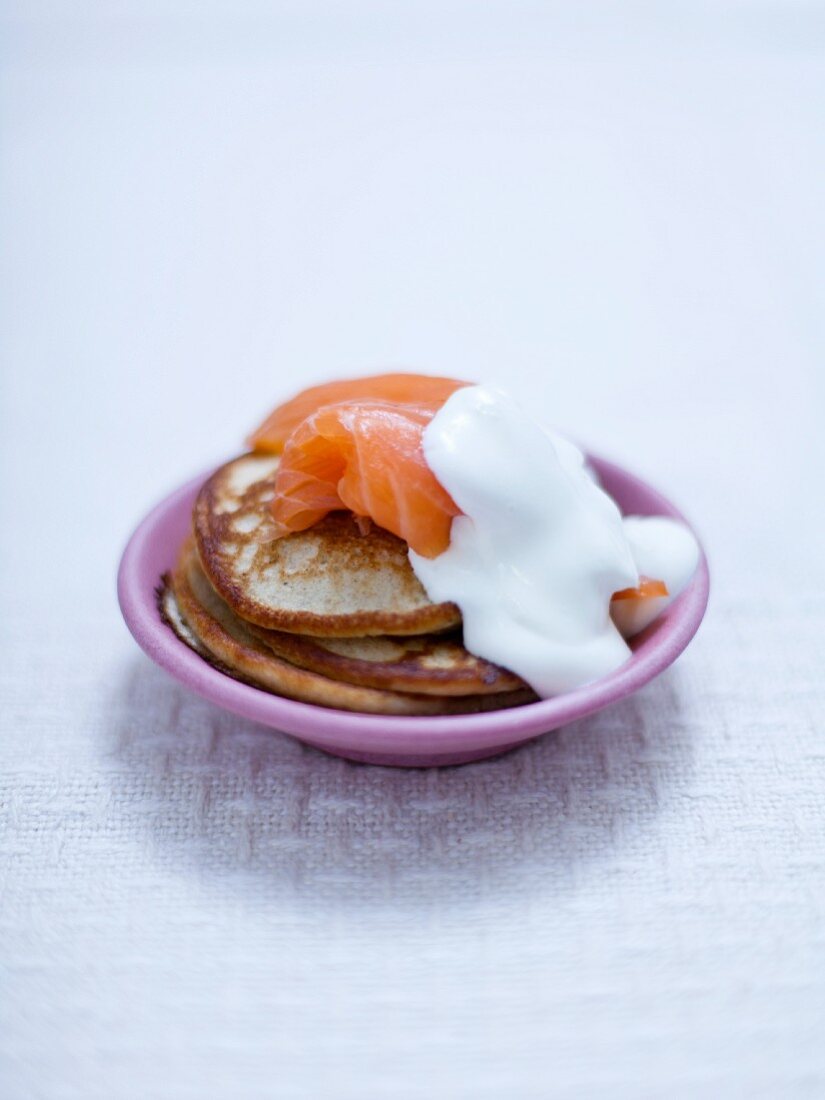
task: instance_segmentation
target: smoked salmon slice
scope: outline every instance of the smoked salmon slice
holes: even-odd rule
[[[461,512],[424,461],[422,434],[442,403],[410,405],[374,400],[360,400],[328,405],[310,414],[292,433],[284,449],[275,482],[275,495],[272,508],[278,536],[310,528],[332,510],[345,508],[378,524],[406,541],[413,550],[425,557],[434,558],[449,546],[451,520]]]
[[[253,450],[280,455],[293,431],[309,416],[325,406],[347,401],[366,400],[440,407],[454,391],[470,383],[448,378],[404,373],[388,373],[369,377],[331,382],[306,389],[274,410],[246,441]]]
[[[641,576],[639,586],[623,589],[613,594],[612,600],[641,599],[647,599],[659,597],[665,597],[670,594],[664,581]]]

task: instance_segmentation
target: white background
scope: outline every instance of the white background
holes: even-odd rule
[[[825,1095],[825,824],[823,519],[825,6],[801,3],[210,3],[20,3],[5,3],[0,39],[2,294],[0,661],[2,837],[0,1091],[8,1100],[278,1098],[796,1097]],[[178,688],[138,652],[117,615],[113,581],[120,548],[145,509],[174,485],[239,448],[244,435],[276,400],[312,381],[396,365],[508,383],[562,428],[655,481],[692,515],[707,544],[715,583],[707,623],[677,666],[635,698],[496,762],[432,773],[351,767],[217,711]]]

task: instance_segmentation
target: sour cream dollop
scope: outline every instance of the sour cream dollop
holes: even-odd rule
[[[618,507],[587,472],[583,454],[573,443],[542,426],[501,389],[480,385],[460,389],[447,400],[423,433],[424,453],[429,466],[464,514],[453,519],[448,550],[431,560],[409,551],[412,567],[432,600],[456,602],[462,612],[465,646],[474,653],[516,672],[544,698],[574,689],[611,672],[627,660],[631,652],[610,613],[612,593],[637,586],[641,574],[666,581],[670,596],[650,601],[625,600],[617,613],[626,635],[644,627],[685,587],[699,559],[697,542],[685,526],[665,518],[622,517]]]

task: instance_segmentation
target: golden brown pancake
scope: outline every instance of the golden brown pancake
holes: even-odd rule
[[[350,513],[333,513],[311,528],[276,540],[270,510],[278,457],[250,453],[225,464],[207,480],[196,500],[192,516],[202,568],[217,592],[238,616],[261,627],[319,637],[362,637],[370,635],[420,635],[455,627],[461,622],[458,608],[452,603],[432,604],[409,564],[406,543],[376,525],[364,534]]]
[[[206,649],[219,668],[268,691],[294,699],[332,708],[371,713],[399,715],[434,715],[466,713],[499,709],[533,701],[536,697],[528,690],[454,698],[374,689],[342,682],[296,666],[280,658],[250,632],[247,626],[218,595],[203,572],[191,540],[184,547],[169,586],[175,601],[175,609],[165,612],[173,626],[177,614],[200,645]]]
[[[337,680],[366,687],[445,696],[460,696],[514,691],[526,688],[524,682],[514,674],[468,652],[457,637],[434,634],[402,637],[375,636],[360,638],[318,638],[250,627],[255,636],[277,655],[293,664]]]
[[[178,638],[201,656],[207,658],[211,656],[207,650],[191,630],[182,615],[172,585],[172,579],[169,573],[164,573],[155,591],[157,607],[161,618],[165,624],[171,628]]]

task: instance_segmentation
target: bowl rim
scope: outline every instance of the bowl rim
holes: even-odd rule
[[[388,716],[337,710],[282,697],[236,680],[212,667],[176,636],[159,616],[155,594],[160,574],[149,584],[146,560],[154,554],[157,531],[175,515],[216,467],[189,480],[162,499],[140,521],[127,542],[120,561],[117,578],[118,599],[125,622],[140,647],[152,660],[190,689],[222,708],[263,724],[332,747],[357,745],[360,750],[385,750],[397,740],[403,750],[416,749],[419,738],[449,738],[450,745],[481,748],[502,744],[512,745],[591,714],[637,691],[674,662],[697,632],[705,613],[709,597],[710,581],[706,554],[691,523],[672,502],[642,479],[617,464],[588,451],[587,458],[597,471],[648,497],[653,513],[685,521],[699,541],[700,559],[691,582],[660,619],[640,635],[640,643],[629,661],[607,676],[562,695],[513,708],[477,714],[437,716]]]

